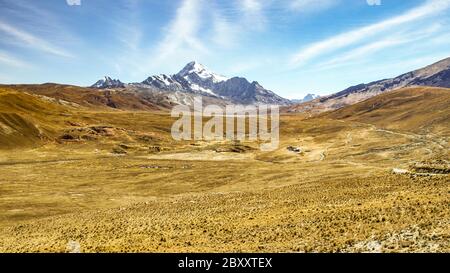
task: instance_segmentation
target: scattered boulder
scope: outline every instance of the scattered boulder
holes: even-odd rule
[[[151,153],[158,153],[162,151],[162,147],[158,146],[150,146],[148,150],[150,154]]]
[[[74,136],[74,135],[67,133],[63,134],[60,138],[62,140],[69,141],[78,140],[78,137]]]
[[[122,144],[124,143],[117,145],[124,150],[127,150],[131,148],[131,147],[126,144]]]
[[[413,164],[410,168],[412,172],[426,174],[450,174],[450,164],[448,161],[444,160],[429,160],[431,161],[426,161],[418,163]]]
[[[84,125],[81,124],[76,122],[70,121],[65,122],[70,126],[75,127],[80,127]]]
[[[244,153],[255,150],[255,148],[235,142],[236,143],[230,144],[226,144],[214,147],[213,150],[217,153]]]
[[[151,135],[145,134],[141,134],[136,137],[136,138],[139,142],[140,141],[148,143],[151,143],[155,141],[159,140],[159,139]]]
[[[119,128],[115,128],[110,126],[93,126],[88,129],[90,129],[96,133],[96,134],[104,136],[112,136],[116,135],[114,133],[115,129],[117,130]]]
[[[115,146],[112,150],[113,155],[114,154],[123,155],[127,154],[127,151],[122,148],[118,146],[116,148]]]
[[[96,140],[103,137],[108,138],[129,138],[126,130],[124,129],[108,126],[99,126],[79,127],[73,126],[73,128],[68,129],[64,131],[63,135],[59,137],[60,140],[67,141],[81,140],[90,141]]]
[[[289,146],[287,148],[288,151],[300,154],[301,153],[304,151],[299,147]]]

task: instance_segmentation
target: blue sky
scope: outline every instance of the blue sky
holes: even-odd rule
[[[324,95],[339,91],[351,85],[395,76],[450,56],[450,0],[202,0],[176,0],[170,1],[146,0],[0,0],[0,83],[35,83],[54,82],[87,86],[106,75],[128,82],[139,82],[151,75],[163,73],[170,74],[176,73],[188,62],[194,60],[201,62],[215,72],[229,76],[244,76],[288,98],[300,98],[309,93]],[[382,5],[372,5],[378,1]]]

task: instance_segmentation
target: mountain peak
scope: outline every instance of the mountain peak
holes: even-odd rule
[[[112,78],[108,76],[104,76],[103,79],[104,82],[111,82],[115,80],[113,79]]]
[[[98,81],[93,85],[90,87],[102,89],[111,88],[122,88],[126,85],[119,80],[117,79],[112,79],[112,78],[108,76],[104,76],[103,78]]]
[[[199,80],[206,81],[210,81],[214,83],[222,82],[228,80],[228,78],[210,71],[207,67],[196,61],[191,61],[193,62],[188,63],[177,75],[184,78],[189,81],[194,81]]]
[[[186,65],[184,67],[178,74],[178,75],[183,76],[185,76],[191,73],[202,73],[202,72],[207,70],[205,66],[201,64],[196,61],[191,61],[193,62],[190,62]]]
[[[318,98],[320,98],[320,96],[315,94],[308,93],[303,99],[303,102],[306,102],[314,100]]]
[[[294,99],[291,101],[297,104],[313,101],[314,100],[320,98],[320,96],[315,94],[309,93],[302,99]]]
[[[200,63],[196,61],[192,61],[185,66],[190,67],[193,69],[197,71],[200,71],[206,69],[206,67]]]

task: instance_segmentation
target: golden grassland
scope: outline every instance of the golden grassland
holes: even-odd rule
[[[273,152],[261,152],[255,142],[175,142],[169,135],[173,120],[168,113],[102,109],[98,110],[68,101],[0,88],[0,246],[0,252],[72,252],[70,241],[79,244],[82,252],[373,252],[450,252],[449,167],[449,93],[447,89],[407,89],[386,94],[397,98],[383,97],[313,118],[286,114],[281,117],[280,148]],[[420,96],[436,101],[434,108]],[[408,172],[403,174],[392,173],[394,168]],[[290,147],[301,148],[296,153]]]

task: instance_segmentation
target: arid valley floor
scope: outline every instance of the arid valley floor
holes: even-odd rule
[[[1,86],[0,95],[0,252],[69,252],[75,242],[83,252],[450,252],[450,158],[448,142],[450,138],[450,93],[448,89],[430,88],[409,88],[387,93],[337,111],[314,115],[284,113],[281,117],[279,150],[262,153],[254,142],[176,142],[169,136],[173,120],[168,111],[158,110],[95,108],[75,103],[77,98],[57,98],[12,86]]]

